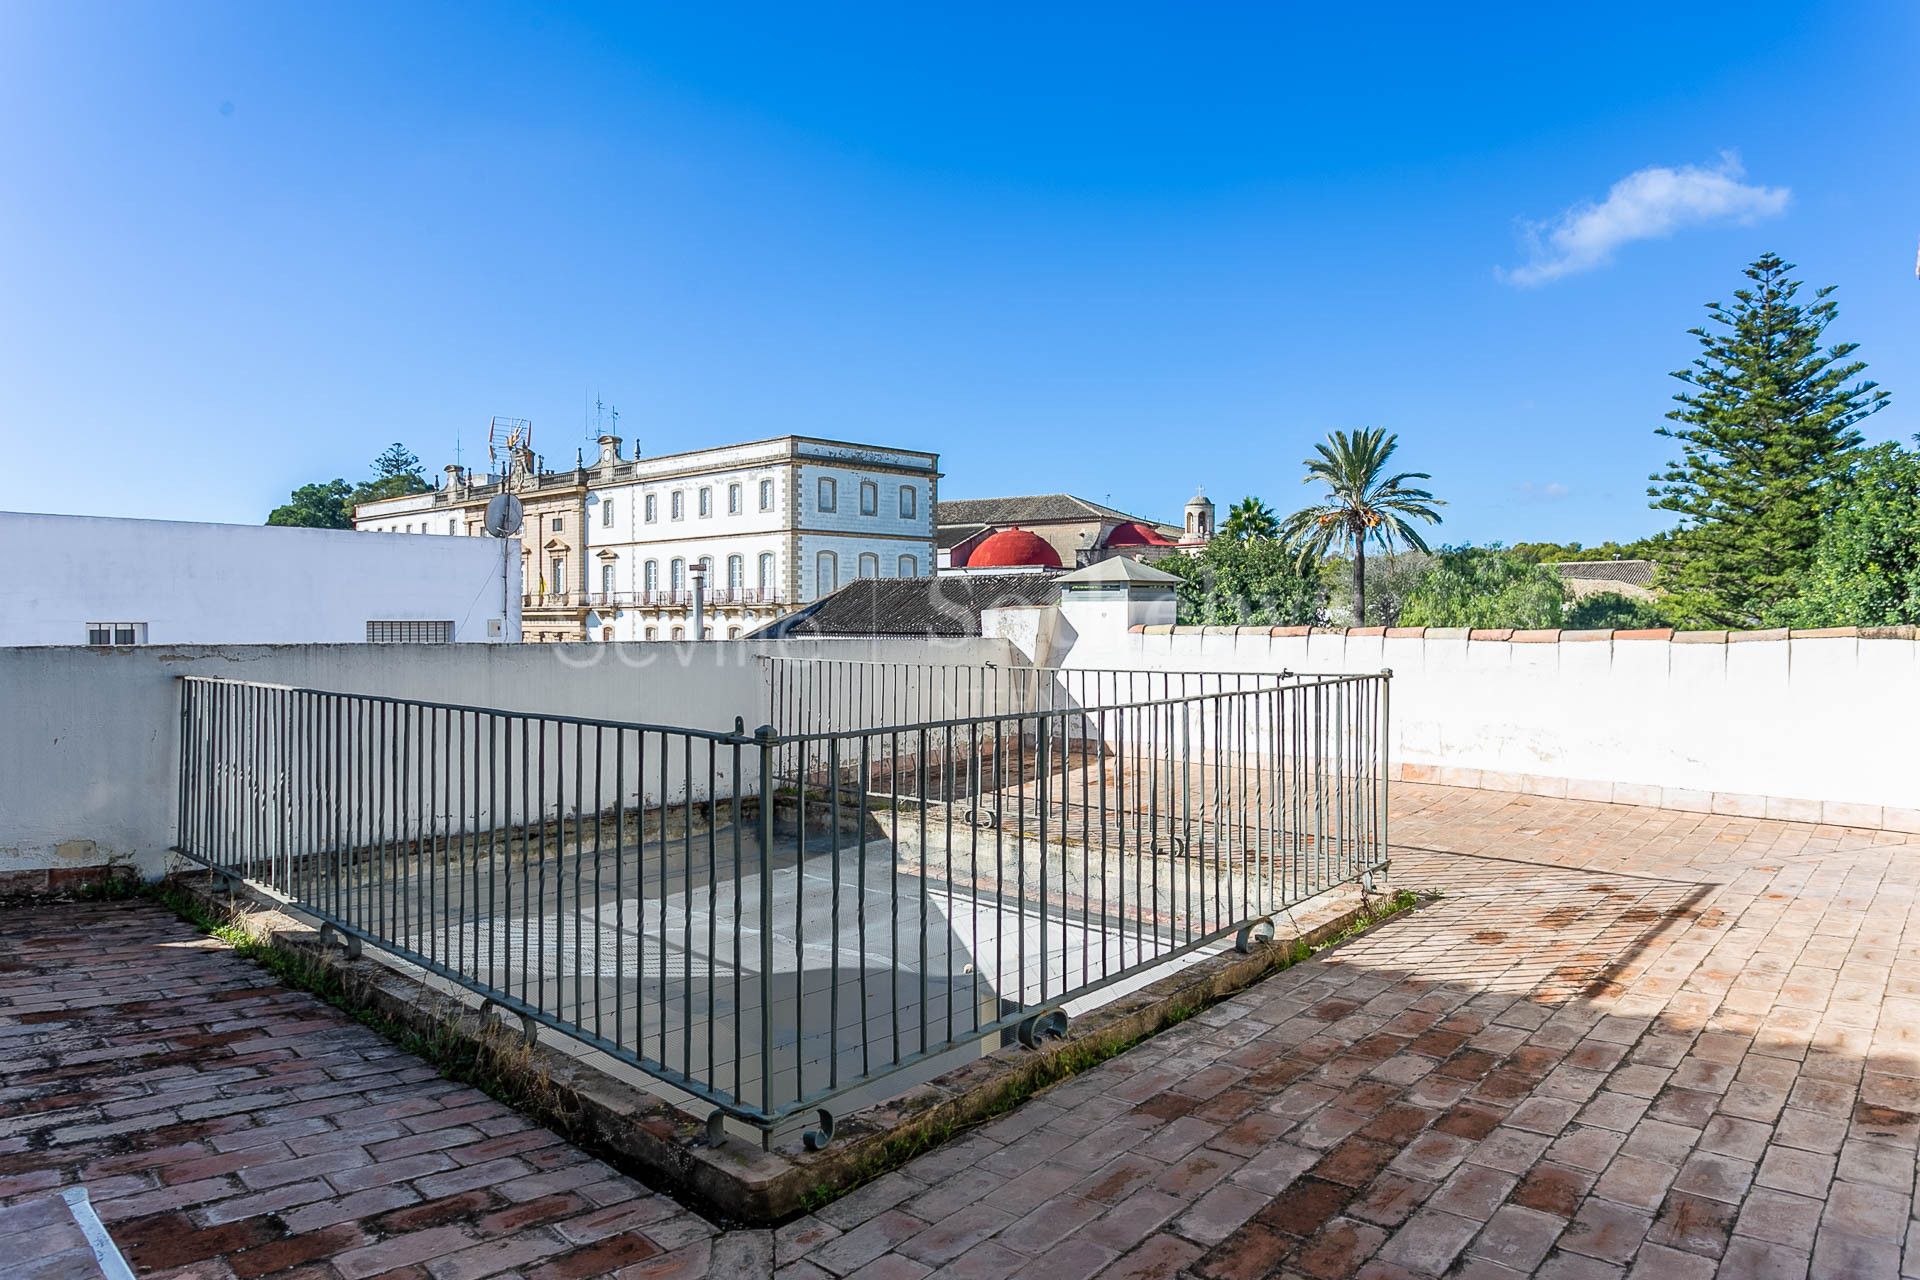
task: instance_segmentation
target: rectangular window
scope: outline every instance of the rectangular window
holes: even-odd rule
[[[644,497],[644,522],[653,523],[657,521],[657,496],[650,493]]]
[[[87,645],[103,647],[128,646],[146,643],[147,624],[121,622],[107,623],[95,622],[86,624]]]
[[[698,513],[701,518],[709,518],[712,514],[712,491],[710,487],[701,487],[698,492]]]
[[[859,489],[860,514],[871,516],[877,514],[878,504],[878,485],[871,481],[862,481]]]
[[[764,512],[773,510],[774,486],[772,479],[762,479],[759,483],[758,489],[759,495],[759,509]]]
[[[918,577],[918,570],[917,557],[910,555],[903,555],[898,558],[898,576],[904,578]]]
[[[832,551],[823,551],[818,553],[816,560],[816,596],[825,594],[837,589],[837,557]]]
[[[859,578],[877,578],[879,574],[879,559],[876,553],[861,553],[857,561],[857,573]]]
[[[366,624],[366,639],[368,643],[405,643],[442,644],[454,642],[454,623],[450,621],[425,621],[369,620]]]
[[[449,535],[453,535],[457,533],[457,520],[451,518],[448,522],[448,527],[447,531]]]
[[[564,517],[557,515],[551,518],[550,525],[551,532],[562,532],[564,528]]]
[[[610,562],[602,564],[601,583],[602,594],[609,597],[614,593],[615,565]]]
[[[611,499],[603,498],[601,502],[602,527],[611,527],[614,523],[614,505]]]
[[[564,559],[556,557],[550,560],[551,575],[546,586],[546,593],[558,593],[565,590],[565,582]]]
[[[670,519],[675,520],[680,520],[684,518],[685,508],[684,500],[685,496],[684,491],[676,490],[671,494],[670,503]]]
[[[728,485],[728,514],[733,515],[741,514],[743,507],[743,490],[741,485],[737,483]]]
[[[902,485],[899,490],[899,513],[902,518],[915,518],[917,514],[917,491],[912,485]]]
[[[831,478],[822,477],[818,482],[818,509],[822,512],[835,512],[837,508],[837,489],[836,482]]]

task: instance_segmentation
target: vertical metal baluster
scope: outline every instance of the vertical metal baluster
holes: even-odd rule
[[[828,1067],[828,1089],[837,1090],[839,1086],[838,1030],[839,1026],[839,960],[841,871],[840,816],[840,799],[841,785],[838,737],[831,737],[827,739],[829,794],[829,825],[830,891],[828,943],[830,950],[829,978]]]
[[[773,1087],[774,914],[772,893],[775,780],[775,753],[779,749],[773,726],[760,727],[756,734],[759,753],[760,780],[759,839],[759,924],[760,958],[759,970],[761,1106],[762,1117],[771,1117],[775,1107]]]

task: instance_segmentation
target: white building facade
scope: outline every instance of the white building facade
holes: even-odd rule
[[[521,590],[518,540],[466,538],[364,538],[351,531],[0,512],[0,541],[11,553],[0,562],[0,646],[71,645],[511,642],[520,639]]]
[[[610,436],[601,440],[601,457],[590,470],[585,517],[591,640],[732,639],[860,577],[926,577],[934,571],[933,512],[939,474],[937,454],[796,436],[631,460],[620,458],[620,441]],[[705,570],[706,636],[692,635],[695,567]]]

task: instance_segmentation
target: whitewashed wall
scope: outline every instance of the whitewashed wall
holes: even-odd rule
[[[1266,628],[1181,628],[1067,630],[1050,656],[1056,666],[1179,670],[1367,672],[1392,669],[1393,764],[1402,779],[1709,811],[1920,831],[1920,774],[1909,739],[1920,714],[1920,645],[1909,632],[1708,633],[1670,638],[1664,633],[1471,633],[1460,631],[1276,634]],[[1014,609],[994,617],[1002,635],[1032,637],[1036,628]]]
[[[364,643],[369,620],[452,621],[459,643],[519,640],[520,575],[517,543],[486,539],[365,536],[345,531],[0,512],[0,645],[68,645],[85,643],[87,622],[146,624],[149,644]]]
[[[805,640],[691,643],[470,646],[322,645],[260,646],[154,646],[109,650],[66,647],[0,648],[0,806],[0,890],[11,873],[128,863],[151,875],[162,869],[173,837],[178,779],[180,675],[198,675],[506,709],[715,730],[732,730],[737,717],[750,731],[770,715],[761,655],[840,656],[887,662],[1009,663],[1014,650],[1002,640],[945,641],[937,654],[915,641]],[[366,542],[461,543],[464,539],[359,539]]]

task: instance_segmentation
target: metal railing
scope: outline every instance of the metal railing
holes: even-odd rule
[[[758,1127],[767,1143],[799,1127],[813,1146],[832,1137],[833,1114],[1016,1037],[1028,1041],[1064,1026],[1066,1004],[1202,946],[1265,934],[1276,912],[1386,867],[1386,676],[1295,678],[874,665],[814,670],[782,658],[767,675],[772,721],[751,735],[548,715],[183,676],[178,851],[210,868],[272,888],[349,940],[364,940],[470,989],[501,1010],[601,1049],[710,1106],[717,1137],[722,1116]],[[912,718],[898,715],[899,698],[920,698]]]

